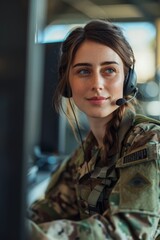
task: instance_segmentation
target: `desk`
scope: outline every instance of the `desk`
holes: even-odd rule
[[[29,184],[28,188],[27,201],[27,205],[30,206],[33,202],[39,198],[43,197],[48,184],[50,179],[51,174],[50,171],[38,171],[35,181],[33,183]]]

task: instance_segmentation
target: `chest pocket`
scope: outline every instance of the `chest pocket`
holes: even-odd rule
[[[115,167],[118,168],[120,173],[119,184],[119,210],[126,211],[131,210],[131,209],[135,212],[144,211],[144,213],[153,213],[158,214],[159,206],[159,172],[160,150],[160,144],[153,144],[149,143],[145,147],[137,149],[129,154],[119,159]]]

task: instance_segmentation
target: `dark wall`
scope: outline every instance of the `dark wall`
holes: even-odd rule
[[[59,134],[58,130],[59,126],[59,117],[55,110],[53,103],[53,98],[55,90],[58,80],[58,69],[59,53],[60,43],[48,43],[50,44],[45,44],[45,59],[44,68],[43,89],[42,110],[42,117],[41,134],[40,145],[43,152],[57,152],[58,150],[58,142]]]
[[[24,187],[25,183],[25,176],[24,172],[25,166],[23,159],[23,139],[24,117],[25,80],[26,69],[27,31],[28,7],[28,3],[24,1],[1,0],[0,9],[0,194],[1,198],[0,203],[0,238],[5,240],[12,239],[20,240],[21,239],[25,239],[24,224],[23,216],[25,200],[24,201],[25,191]]]

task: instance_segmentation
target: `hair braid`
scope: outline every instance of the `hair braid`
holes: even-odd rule
[[[104,149],[103,160],[106,161],[108,161],[107,160],[113,149],[113,148],[117,150],[118,150],[118,130],[120,126],[121,120],[122,120],[125,109],[125,106],[122,106],[116,110],[115,111],[113,114],[113,117],[110,122],[108,122],[106,127],[105,134],[104,139],[103,137]]]

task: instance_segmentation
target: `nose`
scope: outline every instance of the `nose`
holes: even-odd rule
[[[104,80],[101,74],[99,73],[95,73],[92,77],[92,81],[91,86],[93,91],[102,90],[104,87]]]

